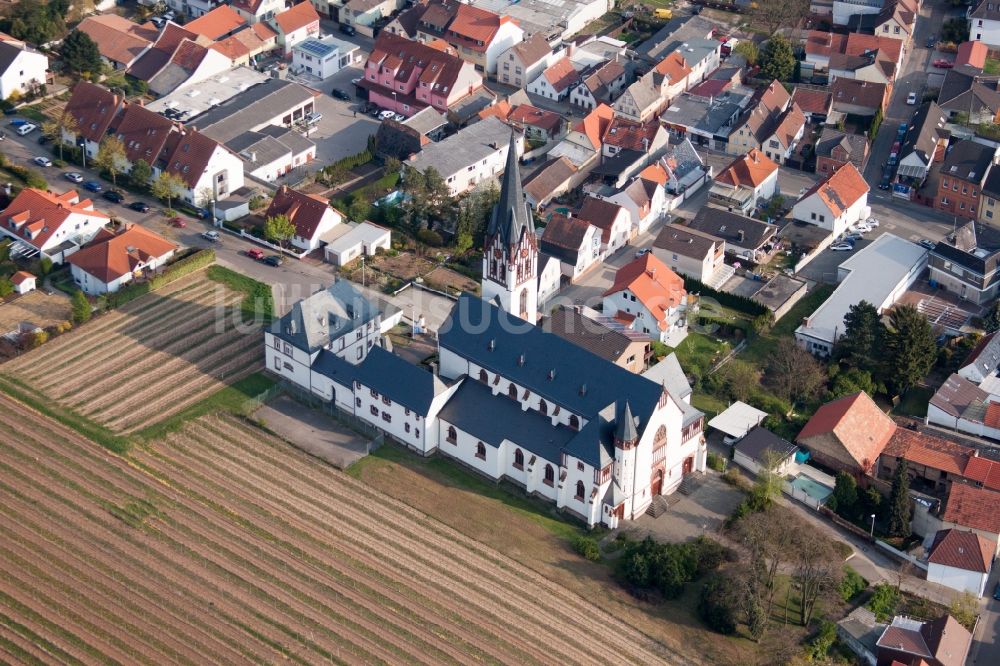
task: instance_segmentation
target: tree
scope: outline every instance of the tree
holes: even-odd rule
[[[732,359],[723,366],[719,371],[726,393],[734,400],[746,402],[759,387],[759,371],[757,367],[747,362],[736,359]]]
[[[975,623],[979,608],[979,603],[975,596],[966,590],[960,594],[955,596],[949,606],[949,614],[957,620],[962,625],[971,630]]]
[[[103,138],[100,143],[99,148],[94,164],[108,173],[111,177],[114,185],[116,186],[116,179],[118,174],[123,172],[128,167],[128,160],[126,155],[124,143],[117,136],[109,135]]]
[[[138,189],[142,190],[146,190],[149,186],[152,175],[152,170],[150,164],[143,159],[139,159],[133,165],[129,175],[131,184]]]
[[[738,622],[732,586],[728,577],[713,578],[704,585],[701,591],[697,608],[699,616],[708,627],[724,635],[731,635],[736,633]]]
[[[64,158],[63,150],[65,143],[64,135],[68,134],[75,137],[79,130],[78,124],[73,116],[65,112],[57,119],[43,123],[42,128],[43,134],[58,145],[60,161]]]
[[[196,195],[196,202],[198,206],[207,210],[211,210],[212,205],[215,200],[215,193],[211,187],[206,186],[199,189]]]
[[[90,319],[92,311],[90,303],[85,294],[80,290],[76,290],[71,297],[71,315],[73,323],[78,325],[86,322]]]
[[[168,209],[170,208],[172,199],[179,197],[186,191],[187,187],[183,180],[177,175],[162,170],[152,183],[151,192],[154,196],[167,202]]]
[[[270,241],[278,244],[283,247],[285,242],[295,234],[295,226],[291,221],[287,215],[280,214],[265,219],[264,236]]]
[[[8,277],[0,277],[0,298],[5,298],[9,295],[14,292],[14,285]]]
[[[836,356],[850,361],[855,368],[872,368],[881,354],[885,328],[881,322],[877,309],[867,301],[863,300],[855,305],[850,306],[848,312],[844,317],[844,332],[837,344]]]
[[[840,372],[834,377],[829,393],[829,399],[831,400],[863,391],[869,395],[873,395],[878,391],[870,372],[856,368],[851,368],[847,370]]]
[[[733,51],[735,53],[741,55],[746,59],[748,66],[753,66],[757,64],[759,57],[759,50],[757,46],[753,41],[746,39],[739,42]]]
[[[898,393],[902,393],[922,380],[932,368],[937,354],[935,339],[929,322],[913,305],[902,305],[893,309],[889,317],[889,325],[884,347],[890,371],[886,378]]]
[[[765,34],[777,35],[779,28],[791,28],[797,25],[800,20],[809,13],[809,0],[756,0],[751,6],[749,14],[753,23],[765,28]]]
[[[988,312],[984,318],[984,327],[987,333],[993,333],[1000,329],[1000,299],[993,301]]]
[[[833,492],[828,500],[827,505],[830,509],[845,517],[852,518],[856,517],[856,511],[858,503],[858,496],[856,479],[846,472],[842,471],[836,475],[835,486]]]
[[[79,30],[73,30],[63,41],[59,51],[63,61],[69,71],[78,74],[86,72],[93,73],[100,73],[104,67],[97,44],[85,33]]]
[[[37,0],[21,0],[12,5],[8,18],[0,20],[0,30],[8,33],[17,38],[36,44],[44,44],[65,33],[65,16],[68,9],[69,3],[64,0],[51,0],[47,4],[43,4]]]
[[[405,167],[404,171],[402,191],[407,195],[402,207],[414,232],[428,228],[430,221],[440,219],[453,202],[447,184],[435,169],[429,167],[424,173],[410,167]]]
[[[911,533],[910,523],[912,510],[912,503],[909,494],[909,481],[907,471],[907,463],[906,459],[901,459],[896,468],[893,479],[889,501],[889,513],[888,530],[890,535],[904,537]]]
[[[780,395],[788,399],[799,400],[813,397],[825,381],[825,373],[821,365],[813,356],[798,345],[792,337],[782,337],[769,358],[765,377],[770,386]]]
[[[749,568],[757,578],[761,589],[766,591],[766,595],[763,599],[765,613],[768,617],[773,609],[774,594],[776,590],[775,581],[778,571],[788,562],[791,554],[787,546],[800,526],[800,519],[785,511],[780,513],[773,507],[765,511],[750,513],[738,521],[734,526],[734,537],[748,550],[750,558]]]
[[[798,587],[800,595],[800,621],[803,626],[807,626],[812,619],[819,599],[827,592],[838,589],[843,574],[842,563],[834,549],[831,541],[813,531],[799,530],[794,536],[794,565],[792,577]]]
[[[794,73],[796,59],[791,46],[787,39],[778,34],[774,34],[765,44],[759,55],[761,69],[760,77],[768,80],[789,81]]]

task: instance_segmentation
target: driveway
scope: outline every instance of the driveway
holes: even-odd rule
[[[363,72],[359,63],[341,70],[333,76],[321,81],[312,77],[291,77],[305,85],[315,88],[323,94],[315,99],[316,111],[322,114],[322,118],[316,126],[309,131],[308,136],[317,146],[317,165],[331,164],[345,157],[359,153],[367,147],[368,138],[378,130],[378,121],[358,111],[363,101],[354,97],[353,79],[361,77]],[[344,101],[333,98],[329,93],[336,88],[342,90],[352,96],[352,100]]]
[[[676,492],[667,498],[670,506],[665,512],[656,518],[645,515],[620,528],[634,538],[641,539],[648,535],[659,541],[670,542],[686,542],[699,536],[716,532],[722,524],[732,513],[744,497],[743,493],[725,482],[720,475],[714,472],[707,472],[701,480],[699,487],[689,496]]]
[[[1000,602],[992,598],[992,594],[995,587],[1000,580],[1000,565],[994,563],[993,571],[989,579],[980,617],[980,621],[973,638],[973,644],[968,663],[986,666],[1000,664]]]
[[[287,396],[281,395],[255,412],[254,416],[263,422],[265,427],[300,449],[342,470],[368,454],[369,441],[321,411],[307,407]]]

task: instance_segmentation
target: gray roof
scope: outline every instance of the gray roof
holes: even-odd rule
[[[983,76],[981,70],[970,65],[962,65],[946,72],[939,93],[938,102],[941,107],[950,111],[962,112],[973,114],[989,111],[995,114],[1000,108],[1000,92],[998,92],[998,76]]]
[[[191,77],[193,72],[173,62],[168,62],[163,68],[148,80],[148,84],[149,90],[157,95],[162,96],[169,94],[175,90]]]
[[[538,394],[550,402],[592,421],[603,411],[626,396],[636,417],[642,431],[657,407],[662,391],[661,386],[599,357],[566,340],[532,325],[476,296],[466,293],[461,296],[438,333],[440,348],[449,350]]]
[[[987,402],[989,398],[989,394],[974,383],[956,374],[952,374],[930,399],[929,404],[935,406],[953,417],[958,418],[962,416],[970,406],[980,405]]]
[[[683,400],[692,393],[692,389],[675,353],[671,352],[643,374],[643,376],[664,386],[671,396]]]
[[[253,167],[269,164],[289,154],[289,148],[273,137],[254,131],[247,131],[224,144],[231,150],[238,154],[238,156]]]
[[[638,440],[639,436],[635,422],[635,418],[632,413],[628,400],[626,399],[623,411],[617,416],[616,421],[615,437],[616,441],[625,442],[634,442]]]
[[[703,258],[712,251],[713,244],[724,242],[722,240],[707,233],[675,224],[669,224],[664,227],[654,241],[652,246],[687,257]]]
[[[672,19],[667,24],[651,37],[637,46],[635,50],[638,55],[654,63],[658,63],[670,53],[676,50],[683,43],[694,39],[705,38],[710,35],[715,26],[710,20],[694,15],[686,15]]]
[[[670,106],[662,113],[660,119],[667,123],[685,126],[711,135],[728,136],[727,129],[734,123],[752,95],[733,91],[726,91],[712,99],[705,98],[685,93],[672,101]]]
[[[509,145],[507,159],[499,198],[493,209],[486,233],[487,245],[493,237],[498,235],[505,245],[510,246],[520,242],[524,234],[534,234],[534,226],[533,215],[523,195],[518,163],[516,137],[512,129],[509,136]]]
[[[491,116],[479,122],[469,126],[439,142],[426,145],[416,158],[407,164],[421,172],[432,167],[445,178],[485,159],[496,152],[499,147],[510,142],[511,128],[495,117]]]
[[[932,101],[925,103],[914,113],[901,149],[900,158],[904,158],[912,153],[916,153],[924,163],[929,165],[939,138],[948,135],[945,129],[946,115],[936,103]]]
[[[845,149],[851,160],[860,171],[864,158],[867,141],[865,137],[861,135],[840,131],[834,128],[824,127],[815,149],[816,155],[829,157],[835,147],[839,145]]]
[[[313,99],[313,94],[303,86],[294,82],[272,78],[260,84],[253,86],[199,115],[189,120],[185,124],[218,141],[225,143],[247,130],[258,130],[267,125],[276,117]]]
[[[274,125],[267,125],[257,130],[262,134],[267,135],[278,140],[282,144],[289,148],[295,154],[300,154],[316,146],[315,143],[291,128],[281,127]]]
[[[376,318],[380,313],[378,306],[367,299],[348,281],[341,279],[333,283],[328,289],[320,291],[293,305],[291,311],[272,325],[272,334],[300,349],[313,353],[327,346],[332,339],[336,339]]]
[[[0,41],[0,73],[4,73],[10,66],[21,52],[23,50],[6,41]]]
[[[449,388],[441,379],[429,370],[412,364],[379,346],[373,346],[361,363],[354,365],[328,350],[322,350],[311,368],[343,385],[350,386],[356,381],[420,415],[427,415],[434,398]]]
[[[777,457],[779,463],[795,453],[797,447],[793,444],[773,433],[758,424],[736,443],[736,450],[746,456],[759,463],[765,463],[767,452],[773,452]]]
[[[448,123],[447,118],[439,111],[429,106],[403,121],[403,124],[415,130],[421,134],[425,135],[440,128]]]
[[[974,10],[969,15],[970,18],[1000,21],[1000,3],[997,3],[996,0],[981,0]]]
[[[689,228],[706,233],[724,240],[728,243],[745,248],[759,248],[772,239],[776,232],[776,227],[748,217],[713,207],[703,207],[688,224]]]
[[[971,140],[960,140],[949,147],[940,170],[941,175],[979,184],[984,181],[996,154],[996,147],[984,145]]]
[[[611,328],[612,324],[588,317],[571,307],[559,305],[543,323],[543,329],[565,339],[611,362],[617,362],[633,343],[648,344],[650,337],[643,335],[638,335],[630,331],[626,334],[623,329]],[[676,397],[684,398],[683,394]]]
[[[997,368],[1000,367],[1000,333],[992,333],[983,338],[976,346],[962,364],[961,368],[974,365],[982,376],[988,376],[996,372]]]

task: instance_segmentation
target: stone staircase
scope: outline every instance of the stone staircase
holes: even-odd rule
[[[728,264],[724,264],[721,268],[716,271],[706,283],[711,288],[718,290],[734,275],[736,270],[735,267]]]
[[[666,512],[669,507],[668,497],[657,495],[659,496],[654,496],[652,501],[645,513],[652,518],[657,518],[661,515]]]
[[[704,480],[700,474],[691,473],[684,477],[678,488],[678,492],[685,495],[691,495],[701,486]]]

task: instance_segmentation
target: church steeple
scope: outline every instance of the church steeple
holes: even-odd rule
[[[483,261],[482,297],[487,300],[495,300],[507,311],[533,323],[537,320],[537,239],[534,228],[532,212],[523,195],[518,165],[518,137],[512,129],[499,200],[494,207],[485,237]]]

